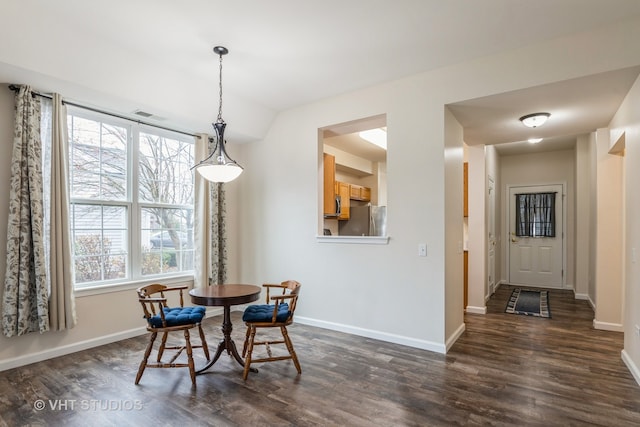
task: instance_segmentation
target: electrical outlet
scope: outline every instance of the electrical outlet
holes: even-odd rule
[[[635,331],[637,336],[640,337],[640,327],[639,325],[635,325]]]

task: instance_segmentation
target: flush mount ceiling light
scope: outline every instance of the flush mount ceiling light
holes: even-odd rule
[[[543,138],[529,138],[527,141],[532,144],[536,144],[542,141]]]
[[[543,125],[547,120],[550,116],[550,113],[542,112],[530,114],[523,116],[519,119],[525,126],[533,128]]]
[[[372,129],[364,131],[359,132],[359,136],[369,142],[373,144],[386,150],[387,148],[387,133],[385,129],[381,128],[375,128],[377,129]]]
[[[216,134],[214,148],[210,155],[192,168],[196,168],[199,173],[207,180],[213,182],[228,182],[233,180],[241,174],[243,169],[236,161],[230,158],[226,152],[224,134],[226,124],[222,117],[222,56],[228,54],[228,49],[221,46],[217,46],[212,49],[219,57],[219,109],[216,123],[212,124]]]

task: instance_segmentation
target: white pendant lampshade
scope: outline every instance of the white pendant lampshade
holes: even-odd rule
[[[198,172],[207,180],[213,182],[220,182],[224,183],[229,182],[235,179],[242,173],[243,169],[237,165],[232,164],[224,165],[209,164],[198,167]]]

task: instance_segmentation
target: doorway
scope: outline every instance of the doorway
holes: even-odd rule
[[[549,185],[527,186],[510,186],[508,190],[509,195],[508,214],[508,233],[509,239],[507,252],[509,259],[508,264],[508,275],[510,284],[536,287],[557,288],[564,288],[564,265],[566,245],[564,239],[564,184],[553,184]],[[554,223],[552,232],[540,233],[540,219],[531,219],[532,233],[519,231],[517,221],[517,210],[523,211],[523,208],[516,199],[537,194],[554,194],[554,206],[551,212]],[[541,206],[534,206],[529,209],[536,212],[540,211]]]

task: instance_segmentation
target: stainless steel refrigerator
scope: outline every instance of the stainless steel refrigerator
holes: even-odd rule
[[[350,207],[350,216],[349,220],[343,221],[339,221],[339,235],[350,236],[386,236],[386,206],[373,206],[369,204],[367,205]]]

